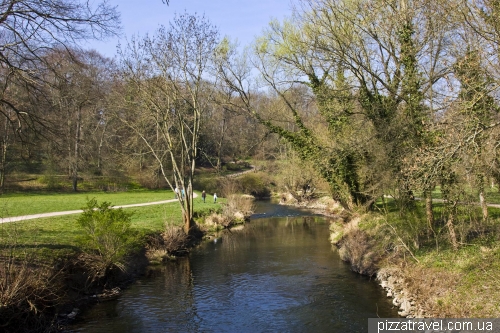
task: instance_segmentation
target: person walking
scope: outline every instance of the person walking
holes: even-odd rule
[[[176,186],[174,190],[175,194],[175,198],[177,199],[179,194],[179,190],[177,186]]]
[[[205,204],[206,197],[206,193],[205,190],[203,190],[202,195],[202,199]]]
[[[217,195],[218,194],[214,193],[214,203],[216,203],[217,199]]]

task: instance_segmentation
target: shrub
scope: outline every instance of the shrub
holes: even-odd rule
[[[229,228],[237,224],[243,223],[248,220],[254,209],[254,198],[247,195],[229,194],[227,197],[227,201],[222,206],[222,210],[219,212],[214,212],[204,218],[203,225],[205,231],[211,232],[226,228]]]
[[[241,223],[250,217],[254,210],[254,201],[253,197],[241,195],[233,194],[228,196],[227,203],[223,205],[223,210],[222,215],[226,216],[234,223]]]
[[[147,249],[146,255],[150,264],[159,264],[178,255],[186,254],[189,243],[188,235],[184,231],[182,227],[167,225],[166,224],[165,231],[160,234],[158,233],[154,233],[147,236],[146,250]]]
[[[220,196],[223,197],[227,198],[231,195],[233,194],[242,192],[241,188],[240,187],[239,180],[236,178],[222,178],[220,182],[220,186],[219,191]]]
[[[204,190],[208,193],[213,193],[215,192],[219,194],[220,182],[220,180],[216,178],[200,177],[199,178],[194,180],[193,187],[197,189]]]
[[[93,252],[97,254],[101,261],[102,268],[105,270],[115,266],[123,270],[123,260],[126,255],[131,252],[135,244],[134,238],[130,228],[131,220],[131,214],[125,212],[121,209],[113,209],[110,203],[104,202],[99,205],[95,199],[92,199],[87,202],[87,206],[83,209],[84,211],[77,221],[86,233],[83,238],[86,247]]]
[[[48,189],[59,189],[63,186],[62,185],[60,181],[60,177],[57,176],[53,174],[48,173],[43,175],[38,178],[38,182],[42,184],[47,186]]]
[[[258,198],[269,197],[271,193],[269,189],[265,180],[266,177],[264,173],[247,173],[238,178],[238,182],[241,188],[242,192],[246,194],[250,194]]]
[[[188,244],[188,236],[184,231],[182,227],[179,227],[167,225],[162,235],[164,247],[168,254],[178,254],[186,251]]]
[[[381,254],[378,250],[379,248],[375,246],[374,241],[368,234],[360,230],[353,230],[346,235],[343,239],[341,248],[339,250],[339,254],[342,260],[349,262],[352,270],[361,274],[371,276],[377,271],[379,262],[381,258]]]
[[[245,161],[241,161],[236,163],[234,162],[226,163],[224,166],[227,171],[242,171],[245,169],[250,167],[249,163]]]

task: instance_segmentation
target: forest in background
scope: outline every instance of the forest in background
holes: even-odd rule
[[[467,225],[471,233],[489,225],[487,190],[497,185],[500,178],[498,156],[500,118],[498,102],[500,26],[497,19],[500,5],[496,0],[458,0],[439,2],[424,0],[298,0],[292,17],[282,22],[274,21],[253,44],[243,48],[221,35],[207,17],[185,13],[150,36],[137,36],[121,47],[113,61],[95,51],[78,49],[78,40],[117,32],[119,20],[115,9],[101,6],[94,13],[79,5],[61,1],[61,7],[27,0],[2,3],[2,38],[0,114],[0,190],[15,190],[19,179],[39,178],[56,190],[60,177],[70,179],[75,192],[84,178],[110,179],[113,185],[132,178],[144,187],[157,187],[161,183],[187,189],[188,196],[182,206],[188,228],[192,219],[192,193],[196,167],[204,166],[222,170],[224,163],[245,159],[275,160],[314,170],[314,175],[289,178],[285,187],[292,191],[314,188],[318,182],[326,183],[331,196],[348,211],[373,209],[376,202],[388,196],[393,198],[400,215],[412,214],[419,209],[415,196],[424,202],[428,234],[443,226],[452,247],[458,248],[470,234],[457,232],[457,226]],[[437,211],[432,200],[432,191],[439,188],[443,202]],[[479,214],[467,204],[477,202],[483,207]]]

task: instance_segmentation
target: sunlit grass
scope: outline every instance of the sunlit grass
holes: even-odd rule
[[[16,244],[17,251],[24,249],[37,249],[49,257],[55,257],[62,254],[78,251],[80,246],[79,240],[84,230],[77,224],[78,214],[61,216],[41,218],[16,222],[12,222],[0,224],[0,248],[6,249]],[[131,228],[139,234],[145,234],[164,230],[166,225],[182,226],[182,212],[177,202],[169,203],[138,207],[124,208],[125,211],[132,213],[131,222]],[[114,206],[141,202],[157,201],[174,198],[171,191],[146,191],[134,194],[127,192],[108,195],[100,195],[104,193],[92,193],[92,197],[96,197],[99,203],[103,201],[110,201]],[[55,207],[66,207],[62,210],[71,209],[79,209],[86,205],[86,197],[62,194],[51,196],[42,195],[32,196],[43,202],[44,198],[51,197],[51,200],[45,201],[49,208],[45,211],[55,211]],[[195,215],[205,215],[211,211],[220,210],[222,199],[216,205],[209,201],[204,204],[199,196],[194,203]],[[81,200],[77,207],[68,205],[58,205],[55,199],[64,200],[69,198]],[[16,201],[21,197],[13,197],[12,202],[28,202],[22,200]],[[40,213],[40,211],[32,209],[31,213]],[[145,194],[138,199],[137,194]]]
[[[486,187],[485,192],[486,202],[493,204],[500,204],[500,194],[499,190],[497,186],[491,187]],[[469,197],[475,199],[472,201],[479,201],[479,197],[478,193],[467,187],[465,187],[465,192]],[[436,186],[432,192],[432,199],[443,199],[442,194],[440,186]],[[414,194],[418,197],[423,197],[422,193],[417,192]]]
[[[458,205],[453,223],[459,246],[455,250],[450,241],[449,229],[447,225],[450,209],[445,202],[434,201],[434,224],[431,232],[425,220],[425,201],[417,200],[414,208],[403,213],[399,211],[393,199],[386,198],[376,202],[376,206],[381,213],[379,220],[373,219],[367,227],[374,231],[381,245],[386,239],[387,229],[379,228],[386,223],[391,225],[390,231],[397,237],[390,238],[390,246],[403,242],[412,253],[399,259],[404,261],[407,267],[398,262],[398,269],[404,266],[402,276],[405,280],[405,287],[414,298],[416,303],[421,305],[426,313],[439,317],[497,317],[500,313],[500,293],[497,286],[500,281],[500,208],[488,207],[489,216],[488,220],[483,220],[481,207],[475,203]],[[389,262],[394,259],[387,257]]]
[[[168,190],[135,190],[124,192],[99,192],[77,193],[39,193],[5,194],[0,197],[0,217],[5,217],[25,215],[71,210],[78,210],[85,206],[88,199],[95,198],[99,202],[108,201],[114,206],[159,201],[173,199],[174,195],[172,191]]]
[[[500,312],[500,293],[498,286],[500,279],[500,249],[498,245],[488,246],[474,242],[455,251],[449,248],[431,250],[416,256],[420,261],[420,265],[430,272],[455,273],[454,286],[452,290],[448,290],[440,295],[434,292],[428,295],[420,295],[429,298],[439,298],[437,311],[449,316],[462,317],[497,317]]]

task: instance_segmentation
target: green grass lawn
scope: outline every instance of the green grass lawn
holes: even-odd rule
[[[479,242],[460,247],[456,252],[449,248],[439,249],[429,249],[418,254],[417,257],[420,261],[419,266],[426,268],[427,275],[433,275],[438,272],[451,279],[452,287],[441,294],[433,293],[427,298],[435,298],[441,311],[455,317],[497,317],[500,312],[500,292],[498,285],[500,278],[500,248],[497,243],[482,246]]]
[[[0,224],[0,228],[2,235],[8,237],[12,236],[23,242],[26,241],[38,244],[69,244],[73,243],[76,236],[82,232],[76,221],[80,214],[73,214],[62,216],[41,218],[23,221]],[[168,203],[166,204],[155,205],[140,207],[136,207],[124,209],[125,212],[133,213],[132,218],[132,228],[145,231],[155,231],[164,229],[166,223],[180,226],[182,222],[181,210],[177,203]]]
[[[0,197],[0,217],[7,217],[70,210],[78,210],[85,206],[88,199],[95,198],[99,202],[108,201],[114,206],[121,205],[150,202],[166,200],[175,198],[172,190],[135,190],[124,192],[98,192],[76,193],[39,193],[5,194]]]
[[[51,258],[78,250],[79,246],[79,238],[83,232],[77,221],[80,214],[72,214],[63,216],[43,218],[0,224],[0,248],[7,249],[15,245],[18,250],[35,248]],[[96,198],[98,202],[107,201],[114,205],[118,205],[165,200],[174,198],[172,191],[140,191],[136,192],[105,193],[69,194],[42,194],[22,196],[18,195],[1,198],[3,205],[15,213],[10,216],[57,211],[80,209],[86,205],[87,198]],[[182,222],[181,210],[177,202],[162,204],[139,207],[123,208],[127,212],[132,213],[132,228],[141,233],[145,233],[164,230],[166,224],[181,226]],[[220,202],[214,204],[210,201],[204,204],[198,192],[199,197],[194,199],[195,215],[202,215],[220,209]]]
[[[500,193],[498,187],[494,186],[496,187],[489,187],[485,188],[486,200],[488,203],[495,204],[500,204]],[[442,195],[440,186],[436,186],[432,192],[432,195],[433,199],[442,199]],[[477,193],[473,193],[473,191],[469,189],[464,190],[474,199],[472,200],[479,202],[479,196]],[[424,196],[420,193],[416,193],[416,197],[421,197]]]

